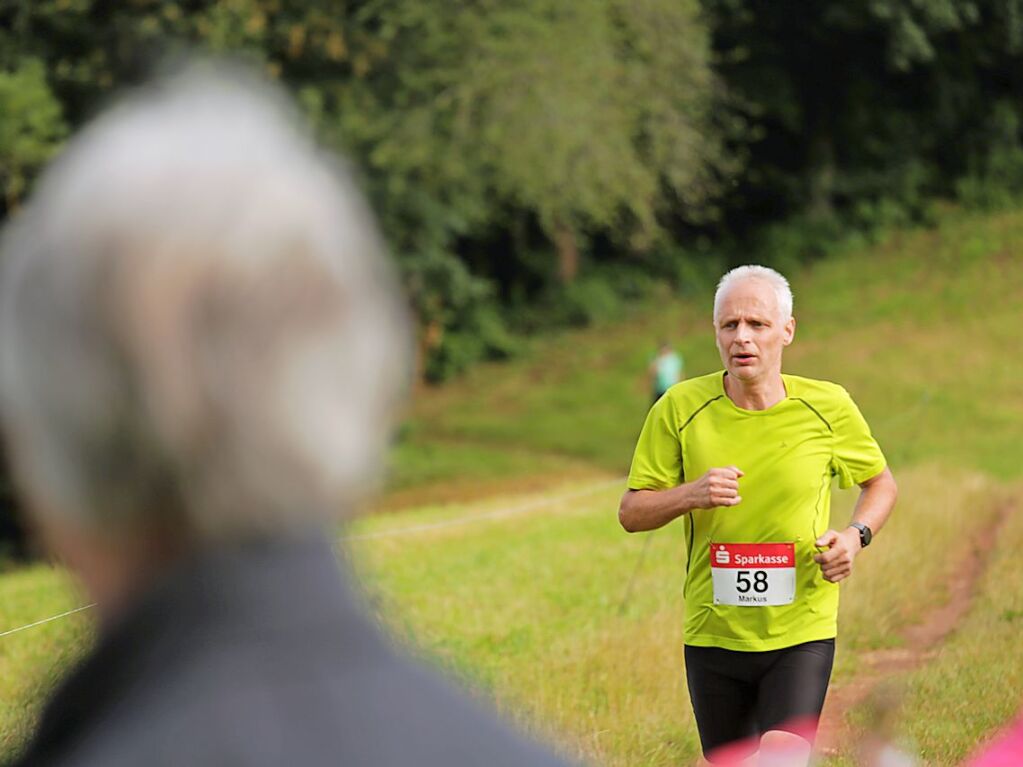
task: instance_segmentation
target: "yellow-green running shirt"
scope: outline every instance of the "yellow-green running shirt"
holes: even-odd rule
[[[766,651],[836,636],[839,586],[824,579],[814,558],[816,539],[829,528],[831,478],[837,476],[843,489],[866,481],[883,471],[887,463],[865,420],[846,390],[835,383],[782,374],[787,397],[764,411],[740,409],[724,392],[724,370],[673,385],[651,408],[638,441],[628,481],[629,489],[662,490],[697,479],[711,468],[734,465],[745,473],[739,481],[740,505],[694,510],[682,518],[687,546],[684,643],[748,651]],[[795,595],[791,604],[764,606],[714,604],[710,545],[714,543],[793,543],[795,552]]]

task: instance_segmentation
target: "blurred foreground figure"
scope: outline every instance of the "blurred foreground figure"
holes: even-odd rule
[[[135,95],[88,127],[45,175],[34,197],[5,235],[0,272],[0,402],[17,476],[38,530],[51,552],[71,568],[101,612],[99,644],[55,693],[22,765],[551,765],[559,762],[506,728],[432,675],[398,656],[363,616],[338,567],[329,525],[353,507],[378,468],[396,401],[406,384],[410,345],[407,319],[371,215],[345,173],[306,138],[278,94],[232,74],[197,69]]]

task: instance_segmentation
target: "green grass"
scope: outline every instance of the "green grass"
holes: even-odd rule
[[[34,725],[39,708],[55,682],[87,647],[91,635],[89,615],[87,611],[0,638],[0,761],[9,758],[26,739]],[[46,565],[37,565],[0,576],[0,632],[73,609],[84,603],[63,571]]]
[[[975,749],[975,745],[1016,714],[1023,705],[1023,568],[1019,554],[1023,549],[1023,518],[1018,503],[1001,533],[974,610],[932,663],[910,676],[904,686],[904,704],[898,720],[899,729],[908,740],[917,744],[924,759],[931,764],[956,764]]]
[[[645,367],[658,337],[667,336],[684,352],[691,375],[720,367],[709,326],[710,295],[695,301],[664,294],[617,324],[538,339],[526,355],[507,364],[482,366],[448,387],[421,392],[392,458],[391,492],[381,505],[393,511],[358,521],[350,531],[359,536],[477,516],[470,523],[349,541],[350,554],[372,610],[415,652],[450,671],[531,731],[556,743],[565,753],[610,765],[689,764],[698,750],[681,667],[683,542],[679,524],[646,536],[626,536],[614,517],[621,484],[566,499],[562,496],[624,475],[648,404]],[[843,382],[859,402],[888,456],[903,489],[898,510],[842,591],[836,685],[853,677],[856,653],[899,644],[900,631],[945,600],[946,566],[966,554],[973,532],[991,524],[998,504],[1023,473],[1023,403],[1016,331],[1023,319],[1023,211],[988,217],[949,212],[937,229],[898,233],[870,251],[845,253],[793,277],[798,324],[796,343],[786,353],[786,371]],[[1023,523],[1015,516],[995,545],[992,566],[972,613],[932,664],[893,682],[903,698],[897,733],[913,742],[931,765],[952,765],[1020,706],[1023,567],[1015,554],[1023,543]],[[0,639],[0,758],[7,757],[28,731],[47,686],[88,641],[89,620],[78,615]],[[0,577],[0,630],[65,610],[80,602],[58,571],[40,566]],[[834,511],[836,525],[846,521],[856,493],[837,493]],[[854,763],[851,754],[826,761],[832,767]],[[527,508],[503,517],[491,512],[522,505]],[[852,724],[867,722],[865,711],[853,711]]]
[[[931,460],[984,471],[1003,478],[1023,476],[1018,436],[1023,430],[1023,390],[1016,384],[1021,364],[1010,356],[1017,347],[1023,289],[1023,211],[988,217],[950,211],[937,229],[895,233],[876,248],[824,261],[791,279],[796,298],[797,336],[785,359],[788,372],[839,381],[849,389],[870,421],[895,467]],[[441,390],[424,392],[415,403],[409,428],[414,448],[403,452],[396,466],[396,484],[427,475],[434,484],[467,474],[479,479],[531,473],[535,467],[499,457],[529,451],[579,458],[611,471],[625,471],[648,404],[644,370],[659,338],[669,337],[684,354],[691,376],[720,368],[709,321],[712,295],[686,299],[665,294],[620,324],[555,335],[511,363],[483,365]],[[486,447],[477,454],[454,458],[443,449],[423,450],[425,445],[454,443]]]
[[[623,537],[614,514],[621,488],[617,486],[571,502],[550,504],[519,515],[408,537],[353,542],[352,556],[381,615],[407,643],[492,697],[525,725],[555,739],[569,752],[606,754],[618,750],[627,742],[626,755],[652,748],[663,752],[669,760],[695,755],[695,743],[685,707],[677,654],[681,644],[681,531],[670,528],[652,538],[632,597],[622,610],[626,585],[645,545],[640,537]],[[399,528],[420,517],[416,514],[367,519],[356,526],[357,532]],[[450,514],[475,513],[476,509],[451,509]],[[623,731],[615,722],[632,724]],[[635,727],[639,716],[645,727]]]
[[[558,744],[565,753],[608,765],[675,765],[692,761],[698,750],[681,666],[684,550],[681,525],[669,526],[646,537],[625,535],[617,523],[616,507],[623,484],[568,502],[554,502],[518,515],[403,536],[352,541],[350,553],[379,616],[409,646],[486,694],[526,727]],[[980,475],[949,473],[931,466],[903,472],[904,502],[877,543],[859,559],[857,575],[843,586],[840,616],[841,638],[836,667],[836,684],[853,676],[858,651],[898,644],[897,633],[943,600],[946,563],[965,557],[971,541],[962,535],[963,509],[971,509],[971,524],[989,525],[996,509],[994,483]],[[471,506],[370,518],[355,524],[355,534],[369,534],[487,512],[487,507]],[[855,492],[836,493],[835,524],[845,524]],[[630,598],[625,595],[635,572]]]
[[[840,381],[852,392],[871,424],[903,486],[900,509],[843,590],[836,684],[854,674],[856,652],[899,644],[899,630],[945,599],[945,563],[965,554],[971,531],[991,522],[1000,482],[1023,476],[1023,399],[1016,333],[1023,317],[1023,211],[989,217],[950,210],[936,229],[896,233],[868,252],[848,252],[793,277],[798,325],[796,341],[785,357],[788,372]],[[568,751],[611,764],[679,764],[691,759],[696,747],[680,666],[681,540],[678,530],[656,532],[637,583],[635,601],[619,616],[613,597],[630,575],[642,540],[620,533],[612,516],[616,500],[610,493],[603,505],[573,522],[506,523],[404,551],[400,541],[374,542],[356,554],[387,621],[427,654],[483,686],[503,707],[560,742]],[[448,467],[483,481],[493,473],[514,477],[517,469],[495,460],[495,453],[529,450],[561,457],[572,456],[623,475],[648,402],[643,371],[659,337],[673,338],[693,375],[720,368],[710,329],[710,294],[697,301],[666,295],[620,324],[557,335],[513,363],[479,367],[457,383],[419,398],[413,413],[413,432],[424,442],[473,444],[487,448],[470,461]],[[967,692],[949,683],[943,696],[929,691],[918,698],[948,709],[935,719],[910,692],[904,719],[931,764],[952,764],[1020,702],[1001,687],[998,699],[978,706],[988,714],[959,730],[941,724]],[[1018,657],[1009,635],[992,631],[972,638],[1004,667]],[[1004,628],[1014,623],[983,597],[969,620]],[[531,569],[555,579],[563,604],[553,605],[532,589]],[[418,451],[408,466],[435,465],[431,481],[444,483],[446,467]],[[968,678],[971,670],[939,661],[928,670]],[[836,520],[847,519],[854,494],[837,496]],[[429,595],[443,590],[445,604],[462,600],[473,609],[443,608]],[[409,559],[424,562],[419,577],[401,581]],[[428,574],[450,569],[458,575],[440,584]],[[827,763],[852,764],[850,754]],[[1023,564],[1011,570],[1023,578]]]

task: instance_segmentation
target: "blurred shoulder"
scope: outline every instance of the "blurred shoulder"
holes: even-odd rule
[[[359,663],[324,664],[315,669],[300,658],[278,658],[274,665],[242,646],[250,661],[234,662],[234,669],[197,681],[192,674],[143,695],[139,706],[124,710],[91,733],[58,763],[63,767],[174,767],[185,764],[201,767],[228,764],[274,767],[285,763],[315,767],[339,764],[414,765],[429,767],[484,764],[490,767],[571,767],[543,746],[512,730],[488,709],[452,687],[449,682],[382,646]]]

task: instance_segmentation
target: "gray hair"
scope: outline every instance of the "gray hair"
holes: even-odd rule
[[[398,399],[407,389],[411,356],[410,318],[373,217],[347,171],[315,147],[281,93],[234,71],[195,67],[131,95],[84,130],[44,174],[32,199],[7,228],[0,265],[0,406],[17,475],[40,511],[106,533],[171,525],[198,539],[234,537],[323,522],[351,510],[380,466]]]
[[[744,265],[732,269],[722,276],[715,291],[713,314],[715,320],[719,314],[721,300],[729,288],[738,282],[750,279],[755,279],[764,281],[774,290],[783,323],[792,317],[793,305],[793,296],[788,281],[782,274],[771,268],[758,265]]]

